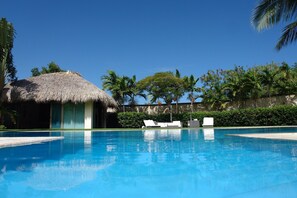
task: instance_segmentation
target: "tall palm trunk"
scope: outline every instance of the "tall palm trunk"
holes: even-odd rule
[[[8,54],[8,51],[4,49],[3,50],[3,55],[1,65],[0,81],[0,92],[1,94],[5,83],[5,76],[6,66],[6,62]]]
[[[176,100],[176,113],[178,114],[179,113],[178,104],[178,100]]]
[[[122,95],[122,100],[123,112],[125,112],[125,107],[124,96],[124,92]]]
[[[168,109],[169,109],[170,117],[170,121],[171,123],[173,119],[172,116],[173,118],[172,113],[172,104],[171,103],[167,103]]]

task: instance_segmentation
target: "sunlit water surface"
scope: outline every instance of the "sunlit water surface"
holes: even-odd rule
[[[43,197],[57,198],[62,197],[113,197],[165,197],[199,197],[203,198],[212,197],[218,198],[235,197],[267,197],[271,198],[278,197],[297,197],[297,142],[291,141],[267,140],[229,136],[225,134],[247,133],[297,132],[297,128],[274,128],[272,129],[226,129],[166,130],[159,130],[99,132],[66,132],[62,133],[56,132],[29,133],[19,132],[1,132],[0,136],[64,136],[65,139],[42,144],[0,149],[0,198]]]

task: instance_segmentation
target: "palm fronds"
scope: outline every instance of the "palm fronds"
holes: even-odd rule
[[[297,0],[262,0],[254,10],[252,17],[252,22],[258,31],[269,28],[281,22],[292,22],[284,28],[282,35],[277,43],[276,48],[278,50],[292,42],[296,41],[297,37],[296,31],[297,21],[295,21],[297,16]]]

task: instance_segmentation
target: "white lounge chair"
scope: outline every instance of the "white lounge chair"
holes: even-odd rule
[[[181,121],[173,121],[172,123],[168,123],[168,126],[175,127],[182,128],[182,124]]]
[[[143,128],[152,127],[160,127],[162,126],[158,125],[159,124],[152,120],[143,120],[143,121],[145,125],[146,126],[141,127]]]
[[[158,125],[163,128],[168,127],[168,123],[166,122],[157,122],[157,126]]]
[[[143,120],[143,121],[145,125],[146,126],[141,127],[143,128],[154,127],[169,128],[181,128],[182,126],[181,122],[180,121],[166,122],[156,122],[153,120]]]
[[[213,117],[205,117],[203,118],[203,122],[202,126],[205,127],[213,127],[214,123],[214,121]]]
[[[175,128],[181,128],[182,126],[181,121],[174,121],[172,122],[158,122],[158,125],[162,126],[160,127]]]

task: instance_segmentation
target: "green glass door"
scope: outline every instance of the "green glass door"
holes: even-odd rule
[[[51,128],[56,129],[61,128],[61,104],[53,103],[51,106],[52,110],[51,108]]]
[[[84,104],[82,103],[75,104],[73,103],[66,103],[65,105],[64,103],[63,120],[63,125],[65,129],[80,129],[84,128]]]
[[[84,116],[85,118],[84,113],[85,107],[83,103],[79,103],[81,104],[76,104],[75,107],[75,116],[74,120],[75,120],[74,124],[76,129],[83,129],[84,127]]]

